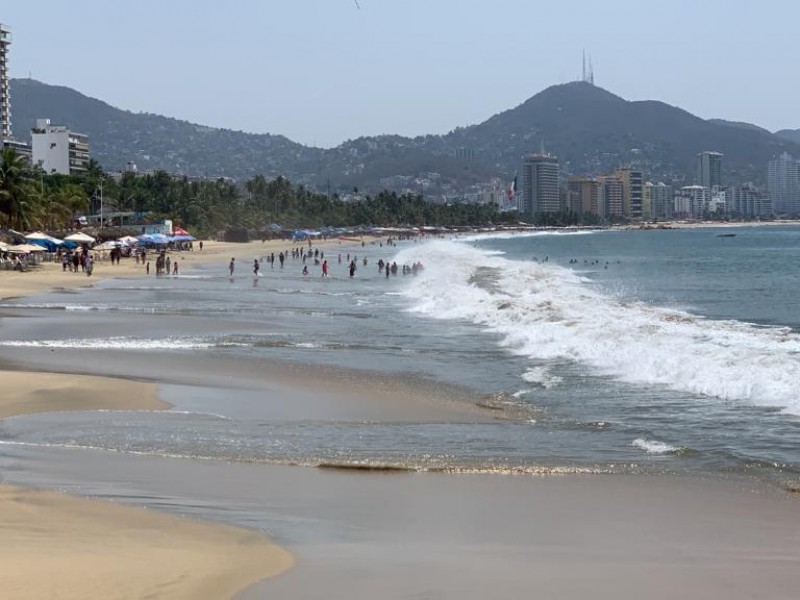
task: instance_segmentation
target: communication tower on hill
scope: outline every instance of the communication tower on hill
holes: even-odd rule
[[[587,58],[585,48],[583,51],[582,72],[581,81],[594,85],[594,77],[591,56],[589,56],[587,66]]]

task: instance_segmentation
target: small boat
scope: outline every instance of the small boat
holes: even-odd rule
[[[723,233],[721,234],[717,234],[716,238],[717,237],[734,237],[737,235],[734,233]]]

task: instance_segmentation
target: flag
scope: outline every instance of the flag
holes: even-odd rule
[[[509,202],[513,202],[516,193],[517,187],[517,173],[515,173],[514,179],[509,185],[507,191],[507,197]]]

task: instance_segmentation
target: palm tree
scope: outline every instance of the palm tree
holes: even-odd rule
[[[9,148],[5,148],[0,155],[0,220],[7,226],[18,229],[34,228],[40,223],[42,215],[40,195],[28,173],[25,158]]]

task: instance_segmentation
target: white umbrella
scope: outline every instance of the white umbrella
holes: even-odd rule
[[[82,232],[78,232],[67,236],[63,239],[66,241],[73,241],[79,243],[93,243],[96,239]]]
[[[122,245],[120,241],[108,241],[94,247],[94,249],[99,250],[110,250],[118,248]]]
[[[133,245],[138,244],[138,240],[136,237],[130,236],[125,236],[120,238],[119,237],[118,241],[128,245]]]
[[[43,252],[46,250],[42,247],[37,245],[26,244],[19,245],[8,247],[7,251],[11,253],[24,253],[39,252]]]

